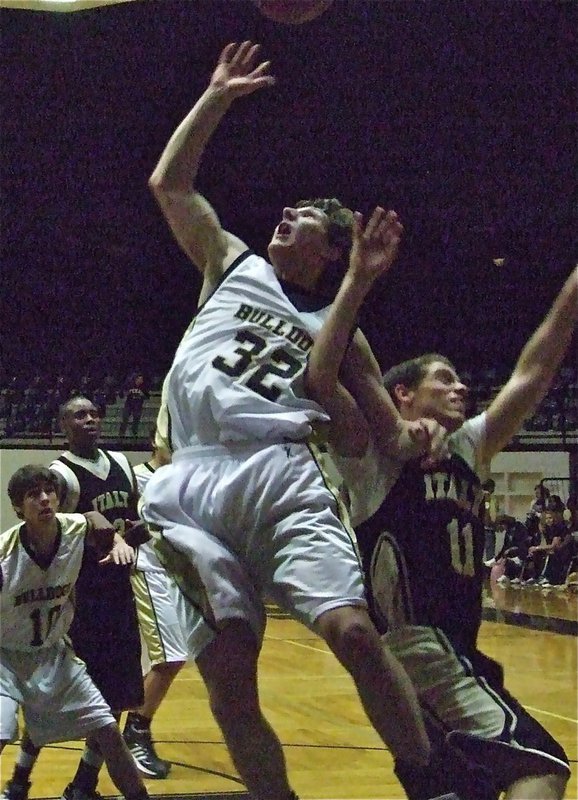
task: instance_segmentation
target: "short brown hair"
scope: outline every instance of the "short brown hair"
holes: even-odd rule
[[[336,198],[317,198],[313,199],[302,200],[296,203],[296,208],[312,207],[322,210],[328,218],[328,240],[331,247],[337,247],[340,251],[340,258],[329,265],[323,279],[323,286],[319,287],[320,293],[334,295],[337,290],[349,263],[349,256],[352,244],[352,235],[354,218],[352,210],[346,207]]]
[[[396,385],[401,384],[410,389],[415,389],[425,376],[428,368],[433,362],[441,362],[452,368],[455,372],[455,367],[447,357],[437,353],[429,353],[404,361],[390,368],[383,376],[383,384],[390,394],[396,405],[398,405],[394,390]]]
[[[53,473],[46,467],[42,465],[25,465],[17,470],[10,478],[7,489],[8,495],[13,506],[21,506],[27,492],[41,486],[49,486],[57,493],[57,480]]]

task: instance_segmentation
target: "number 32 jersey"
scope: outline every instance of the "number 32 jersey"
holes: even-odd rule
[[[59,533],[54,552],[49,558],[43,558],[33,552],[27,542],[25,524],[19,524],[0,535],[0,566],[2,581],[0,593],[0,646],[7,650],[33,651],[52,645],[68,632],[74,614],[71,593],[78,577],[84,551],[87,526],[86,518],[80,514],[57,514]]]
[[[357,536],[367,578],[370,606],[375,623],[381,633],[407,625],[438,626],[459,649],[474,647],[481,620],[481,596],[483,577],[484,528],[479,516],[483,495],[476,469],[477,454],[485,430],[485,413],[465,422],[449,439],[451,457],[431,469],[424,470],[415,460],[405,464],[378,511],[356,529]]]
[[[312,296],[294,295],[278,279],[272,266],[262,258],[249,251],[240,256],[223,276],[217,288],[200,309],[182,338],[164,386],[170,422],[170,443],[173,450],[193,445],[210,445],[229,441],[303,439],[309,436],[316,421],[327,421],[328,417],[319,405],[305,396],[303,383],[305,367],[314,336],[321,326],[328,309],[320,306]]]

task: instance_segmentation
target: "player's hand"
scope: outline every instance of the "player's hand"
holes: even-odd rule
[[[225,91],[232,98],[247,95],[274,84],[276,79],[269,73],[270,61],[257,62],[257,57],[260,46],[250,41],[246,41],[239,44],[234,42],[229,44],[224,48],[211,78],[210,85],[215,88]]]
[[[407,455],[411,458],[422,457],[421,466],[425,469],[430,468],[449,457],[448,442],[449,433],[447,429],[434,419],[428,418],[421,418],[406,423],[406,428],[409,441]]]
[[[127,543],[133,547],[143,544],[151,539],[150,533],[146,524],[143,520],[136,520],[136,521],[125,519],[124,538]]]
[[[390,269],[396,258],[403,231],[403,227],[395,211],[391,210],[386,212],[382,207],[377,206],[365,225],[363,215],[359,212],[355,212],[352,236],[353,240],[349,263],[350,272],[357,278],[370,284]]]
[[[115,537],[113,545],[109,553],[103,558],[98,561],[100,565],[112,564],[121,565],[128,565],[134,563],[136,559],[135,550],[125,542],[123,538],[117,534]]]

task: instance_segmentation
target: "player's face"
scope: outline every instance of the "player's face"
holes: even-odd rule
[[[100,413],[93,403],[87,399],[83,398],[79,398],[71,403],[63,420],[63,428],[64,432],[67,436],[69,443],[87,445],[96,443],[100,435],[101,423]]]
[[[434,418],[441,424],[451,431],[457,430],[465,421],[467,388],[461,381],[453,368],[441,361],[436,361],[428,365],[426,373],[416,388],[408,392],[408,400],[411,404],[411,414],[413,418],[424,417]]]
[[[47,525],[53,521],[58,507],[58,498],[53,484],[40,484],[25,493],[21,506],[17,509],[20,515],[29,526],[38,528]]]
[[[282,219],[276,228],[268,247],[269,258],[279,276],[308,288],[314,286],[328,261],[337,257],[338,253],[330,246],[328,238],[328,219],[325,212],[312,206],[308,206],[301,208],[285,207]]]

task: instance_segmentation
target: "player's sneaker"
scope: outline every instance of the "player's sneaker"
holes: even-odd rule
[[[104,800],[103,796],[96,791],[86,791],[78,788],[78,787],[71,783],[66,788],[62,796],[61,800]]]
[[[18,783],[10,779],[0,795],[0,800],[28,800],[29,791],[31,787],[31,783],[27,781],[25,784]]]
[[[124,729],[123,736],[130,751],[140,772],[150,778],[163,779],[167,777],[171,767],[171,763],[159,758],[156,752],[152,738],[151,733],[149,729],[138,729],[131,725],[126,725]]]

